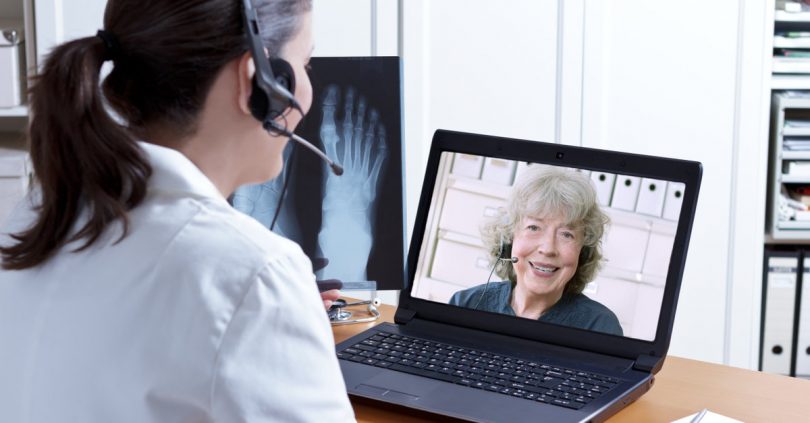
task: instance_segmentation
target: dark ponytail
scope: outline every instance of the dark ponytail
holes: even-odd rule
[[[67,242],[84,239],[79,251],[94,243],[111,222],[120,219],[123,225],[122,237],[128,230],[127,211],[139,203],[145,197],[147,180],[151,170],[131,134],[112,119],[105,110],[99,87],[99,75],[106,53],[103,41],[96,36],[76,40],[59,46],[51,52],[42,71],[35,79],[31,92],[29,140],[31,157],[37,182],[41,193],[41,201],[37,206],[38,218],[32,227],[11,237],[19,242],[14,245],[0,248],[3,256],[3,267],[7,269],[22,269],[35,266],[45,261]],[[71,235],[72,228],[80,213],[86,213],[90,218]]]
[[[28,229],[10,236],[16,244],[0,247],[4,269],[23,269],[41,265],[68,243],[82,241],[74,251],[80,251],[92,245],[113,222],[120,221],[122,230],[119,240],[126,236],[128,229],[127,213],[145,198],[151,168],[136,142],[136,138],[147,138],[154,128],[171,128],[178,137],[196,132],[196,119],[214,80],[224,65],[247,51],[242,24],[240,1],[233,0],[169,0],[144,2],[140,0],[109,0],[105,11],[103,32],[100,36],[78,39],[58,46],[49,54],[41,73],[34,79],[30,95],[30,152],[40,196],[35,205],[36,219]],[[311,0],[253,0],[262,21],[265,44],[271,55],[276,55],[297,29],[300,15],[311,9]],[[106,59],[112,59],[114,66],[100,88],[100,69]],[[123,124],[113,119],[104,108],[106,103],[119,115]]]

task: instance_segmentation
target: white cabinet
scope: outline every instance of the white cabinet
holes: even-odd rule
[[[6,0],[0,4],[0,29],[14,28],[20,31],[19,38],[23,41],[15,47],[7,46],[0,47],[4,58],[0,60],[0,67],[5,65],[6,69],[0,69],[0,84],[4,92],[15,87],[21,91],[21,105],[16,101],[3,101],[4,107],[0,107],[0,132],[11,133],[21,133],[26,128],[28,111],[26,105],[25,91],[27,87],[27,66],[33,63],[34,48],[32,0]],[[22,66],[15,69],[8,68],[10,60],[20,61]],[[17,49],[21,54],[17,56]]]
[[[33,62],[33,23],[32,0],[7,0],[0,3],[0,30],[12,28],[19,31],[18,37],[23,41],[18,44],[4,43],[0,50],[0,88],[2,98],[0,110],[0,225],[4,221],[18,202],[27,192],[30,180],[31,170],[28,154],[25,150],[23,133],[28,123],[28,111],[26,103],[27,77],[29,73],[26,65]]]

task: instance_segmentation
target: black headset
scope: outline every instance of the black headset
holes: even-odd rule
[[[295,88],[295,76],[291,65],[285,60],[277,57],[263,60],[266,56],[261,34],[258,16],[251,0],[243,0],[243,11],[245,31],[251,53],[253,57],[256,70],[252,80],[252,91],[249,101],[249,105],[252,115],[263,124],[266,130],[281,133],[286,133],[286,129],[274,120],[292,108],[304,113],[293,95]]]
[[[517,262],[517,259],[511,256],[512,244],[502,239],[500,242],[499,250],[497,255],[498,261],[510,261],[514,263]]]

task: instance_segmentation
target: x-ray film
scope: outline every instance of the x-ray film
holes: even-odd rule
[[[345,286],[375,286],[379,289],[403,289],[405,284],[405,227],[403,165],[401,126],[400,62],[398,57],[331,57],[327,58],[312,58],[310,76],[313,88],[312,107],[296,133],[313,143],[344,168],[343,175],[337,176],[315,155],[291,141],[285,149],[285,168],[277,178],[262,184],[240,187],[231,199],[234,207],[253,217],[275,232],[297,242],[311,259],[318,281],[338,280]],[[283,192],[285,197],[279,208],[279,200]]]

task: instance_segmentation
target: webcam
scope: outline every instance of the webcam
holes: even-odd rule
[[[564,158],[564,152],[557,152],[556,154],[556,158],[561,160],[562,159]]]

